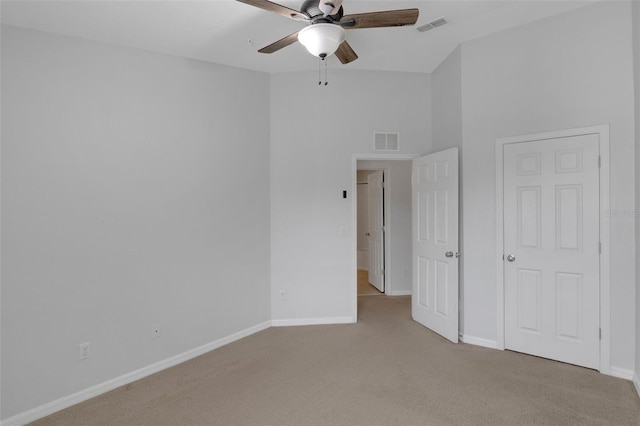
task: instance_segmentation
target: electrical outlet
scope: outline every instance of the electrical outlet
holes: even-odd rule
[[[156,338],[160,337],[161,333],[160,324],[156,324],[152,325],[152,337],[155,338]]]
[[[79,344],[80,354],[80,360],[85,359],[90,357],[91,355],[91,342],[87,342]]]
[[[285,290],[281,290],[279,296],[281,301],[287,300],[286,299],[286,292]]]

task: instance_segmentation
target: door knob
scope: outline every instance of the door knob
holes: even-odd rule
[[[368,231],[365,235],[368,237],[369,235],[370,237],[370,233]]]
[[[455,254],[451,251],[449,251],[445,253],[445,256],[449,258],[453,257],[454,255]]]
[[[509,255],[506,257],[507,261],[512,262],[514,262],[516,258],[515,257],[514,255]]]

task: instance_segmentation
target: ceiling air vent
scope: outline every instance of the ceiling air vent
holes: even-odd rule
[[[399,151],[399,133],[383,133],[375,132],[374,135],[374,151]]]
[[[447,23],[446,18],[442,17],[416,28],[418,29],[417,30],[421,32],[425,32],[446,24]]]

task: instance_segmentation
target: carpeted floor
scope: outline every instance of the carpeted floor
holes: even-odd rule
[[[359,320],[358,324],[271,328],[149,377],[55,414],[35,423],[40,425],[403,425],[640,425],[640,400],[631,382],[606,376],[587,369],[507,351],[498,351],[465,344],[451,344],[410,319],[410,297],[359,297]]]

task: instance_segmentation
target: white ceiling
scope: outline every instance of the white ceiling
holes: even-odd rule
[[[1,1],[1,22],[7,24],[147,50],[267,72],[314,70],[318,67],[317,58],[311,56],[298,42],[273,54],[259,54],[258,49],[302,28],[305,24],[232,0],[178,1],[124,1],[120,0],[104,1],[91,0],[79,1]],[[345,14],[407,8],[419,8],[420,16],[416,25],[411,27],[348,30],[347,39],[360,58],[348,65],[341,65],[335,57],[330,58],[329,66],[356,69],[422,72],[432,72],[455,47],[462,42],[547,17],[589,4],[594,1],[545,1],[541,0],[499,1],[423,1],[344,0]],[[450,24],[424,33],[418,32],[416,27],[443,16]],[[280,4],[296,9],[300,8],[302,1],[281,0]]]

